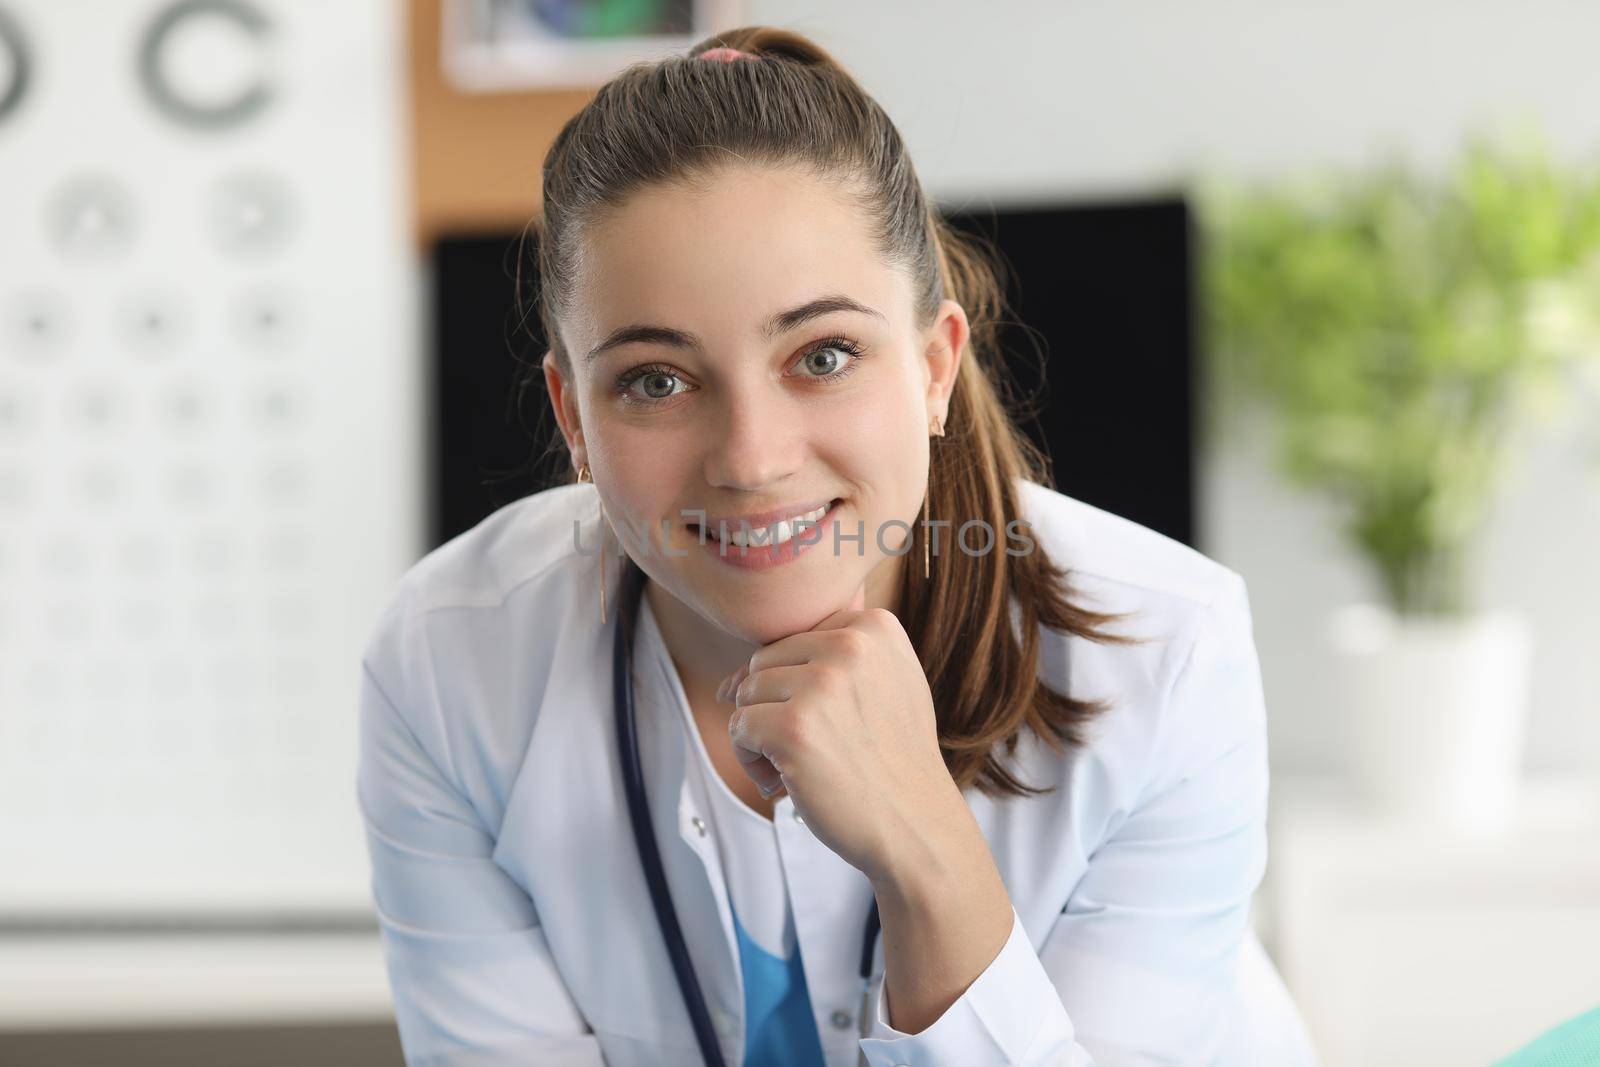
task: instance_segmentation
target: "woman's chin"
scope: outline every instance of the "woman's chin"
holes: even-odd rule
[[[790,620],[792,613],[783,611],[780,618],[771,613],[729,620],[727,625],[728,631],[743,641],[756,645],[765,646],[791,635],[811,629],[815,625]]]
[[[719,612],[722,628],[731,635],[749,643],[764,646],[794,634],[809,631],[834,612],[820,606],[812,607],[804,604],[788,603],[783,605],[759,606],[749,604],[726,608]]]

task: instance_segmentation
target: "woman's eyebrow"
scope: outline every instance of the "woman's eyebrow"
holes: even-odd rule
[[[816,318],[839,311],[849,311],[868,315],[888,323],[884,314],[845,295],[831,294],[775,314],[768,319],[762,330],[763,338],[769,340],[795,329]],[[583,357],[586,363],[614,348],[631,343],[650,343],[685,349],[700,347],[700,341],[694,334],[674,328],[647,324],[633,324],[616,329]]]

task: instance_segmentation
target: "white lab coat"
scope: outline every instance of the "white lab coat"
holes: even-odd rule
[[[864,876],[815,839],[784,796],[774,819],[811,1003],[829,1067],[911,1065],[1311,1065],[1299,1016],[1249,927],[1249,906],[1266,864],[1267,743],[1264,702],[1245,587],[1239,574],[1154,531],[1033,483],[1020,483],[1024,517],[1091,607],[1140,613],[1122,630],[1151,638],[1139,646],[1100,645],[1045,630],[1039,672],[1057,690],[1114,701],[1082,750],[1059,756],[1028,733],[1008,761],[1025,783],[1058,787],[1040,798],[993,800],[970,788],[966,794],[1009,891],[1016,917],[1009,942],[955,1004],[920,1034],[904,1035],[885,1024],[882,944],[876,954],[870,1038],[858,1037],[859,951],[871,891]],[[411,1067],[495,1067],[530,1064],[638,1067],[702,1062],[636,856],[614,740],[611,627],[599,624],[595,488],[584,483],[543,492],[508,505],[412,566],[376,626],[362,661],[357,795],[367,831],[374,894],[402,1044]],[[646,601],[641,603],[634,672],[662,670],[666,684],[640,686],[639,737],[648,797],[670,891],[729,1066],[741,1064],[744,1034],[738,949],[715,842],[706,837],[707,798],[689,770],[685,719],[644,699],[652,691],[684,699]],[[610,555],[610,617],[614,618],[619,560]]]

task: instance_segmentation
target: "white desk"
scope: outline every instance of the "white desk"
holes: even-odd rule
[[[207,1025],[235,1023],[308,1023],[393,1019],[380,943],[376,933],[74,936],[60,938],[8,937],[0,940],[0,1031]]]
[[[1489,1063],[1565,1019],[1600,1005],[1600,798],[1593,783],[1547,781],[1528,785],[1515,824],[1503,835],[1468,840],[1384,821],[1362,812],[1336,783],[1275,780],[1267,894],[1274,954],[1328,1067],[1450,1067]]]

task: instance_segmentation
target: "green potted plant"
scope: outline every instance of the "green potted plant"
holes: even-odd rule
[[[1211,433],[1224,433],[1245,404],[1265,401],[1277,429],[1277,468],[1292,484],[1327,495],[1338,504],[1341,537],[1369,567],[1381,598],[1340,608],[1330,626],[1346,690],[1356,775],[1369,794],[1402,814],[1436,816],[1469,827],[1504,823],[1519,772],[1530,638],[1526,619],[1478,604],[1472,580],[1476,548],[1525,424],[1560,409],[1596,350],[1596,297],[1600,282],[1600,185],[1591,169],[1559,166],[1536,142],[1500,143],[1473,139],[1444,174],[1426,176],[1397,163],[1361,173],[1246,188],[1212,182],[1202,198],[1204,304],[1211,365],[1205,411]]]

